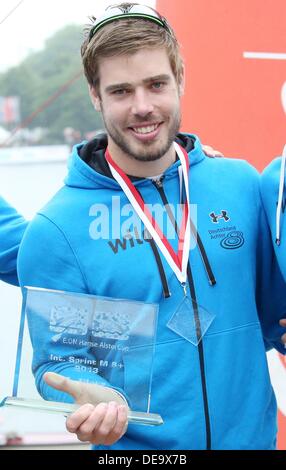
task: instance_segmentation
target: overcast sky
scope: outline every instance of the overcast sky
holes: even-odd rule
[[[72,0],[0,0],[0,71],[2,72],[11,66],[17,64],[31,52],[39,49],[43,47],[45,39],[52,35],[53,33],[67,24],[78,23],[83,25],[88,22],[88,16],[92,15],[97,16],[107,5],[119,3],[122,0],[82,0],[73,2]],[[154,6],[156,2],[155,0],[136,0],[137,3]]]

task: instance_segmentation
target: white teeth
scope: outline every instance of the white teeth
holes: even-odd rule
[[[137,128],[133,128],[135,132],[139,133],[140,134],[145,134],[153,132],[158,128],[158,124],[156,125],[154,125],[146,127]]]

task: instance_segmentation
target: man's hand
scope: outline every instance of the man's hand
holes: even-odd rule
[[[101,403],[95,406],[88,404],[83,405],[75,412],[67,418],[66,425],[67,430],[72,433],[75,433],[80,441],[85,442],[89,442],[96,445],[105,445],[110,446],[120,439],[125,433],[127,429],[127,408],[123,405],[119,405],[115,402],[111,402],[107,403]]]
[[[204,151],[205,155],[211,158],[221,158],[225,156],[220,152],[216,150],[214,150],[211,146],[207,145],[202,145],[203,153]]]
[[[89,384],[72,380],[54,373],[49,372],[44,375],[44,380],[49,386],[67,393],[71,395],[77,404],[82,405],[72,414],[67,418],[66,425],[68,431],[76,434],[79,440],[85,442],[89,442],[96,445],[112,445],[124,435],[127,429],[128,422],[127,417],[128,408],[125,399],[113,389],[96,384]]]
[[[285,349],[286,347],[286,333],[282,335],[281,340],[284,345]],[[281,319],[279,323],[280,325],[281,326],[285,328],[286,328],[286,319]]]

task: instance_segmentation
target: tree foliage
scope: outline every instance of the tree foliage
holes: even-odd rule
[[[36,112],[37,114],[28,125],[30,129],[37,127],[47,128],[48,132],[45,143],[59,143],[63,141],[63,129],[69,126],[79,131],[83,136],[88,132],[103,128],[101,117],[94,109],[90,101],[86,80],[83,74],[80,53],[80,46],[83,38],[80,26],[70,25],[59,31],[47,40],[43,50],[30,54],[23,62],[0,75],[0,96],[19,96],[21,105],[21,121],[29,120]],[[80,74],[79,78],[72,80]]]

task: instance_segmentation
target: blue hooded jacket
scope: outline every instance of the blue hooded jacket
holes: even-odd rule
[[[286,244],[286,234],[285,211],[285,182],[283,177],[281,191],[281,208],[278,207],[280,182],[283,169],[282,168],[282,158],[275,158],[264,170],[261,177],[261,191],[263,203],[271,231],[272,240],[275,252],[281,271],[285,280],[286,280],[286,252],[285,248]]]
[[[0,279],[11,284],[18,285],[17,268],[17,257],[19,246],[28,223],[6,200],[0,197],[0,271]]]
[[[132,224],[128,225],[131,212],[127,211],[128,200],[115,180],[107,173],[101,172],[96,156],[103,153],[107,142],[94,141],[97,151],[83,159],[85,143],[74,147],[65,185],[39,213],[27,229],[19,254],[18,268],[21,287],[25,285],[118,298],[123,298],[159,304],[159,312],[152,389],[151,411],[160,413],[165,424],[157,428],[130,424],[127,433],[111,448],[123,449],[274,449],[276,445],[277,419],[277,406],[268,371],[266,349],[275,348],[284,353],[280,338],[283,332],[277,323],[286,311],[285,285],[275,261],[269,232],[261,202],[258,172],[244,161],[233,159],[219,159],[205,158],[198,137],[180,134],[178,142],[188,150],[190,162],[190,200],[197,208],[198,243],[190,252],[189,288],[199,304],[214,315],[215,319],[197,347],[167,327],[168,322],[176,310],[184,295],[181,285],[159,251],[171,297],[164,298],[159,269],[149,242],[143,239],[139,218],[133,213]],[[39,391],[45,398],[62,401],[61,391],[52,390],[44,384],[42,377],[44,371],[51,370],[76,379],[76,373],[70,364],[42,363],[39,351],[48,347],[48,334],[39,330],[31,317],[31,333],[34,350],[33,369]],[[167,201],[175,207],[180,203],[180,188],[177,162],[165,171],[159,186],[149,179],[137,179],[133,181],[146,203],[161,205]],[[123,235],[108,236],[110,217],[117,217],[117,224],[123,228]],[[107,237],[97,238],[97,231],[106,224]],[[99,223],[98,206],[109,208]],[[211,269],[217,284],[210,286],[208,275]],[[177,249],[177,238],[169,241]],[[126,209],[119,212],[118,203]],[[116,195],[116,206],[111,206]]]

